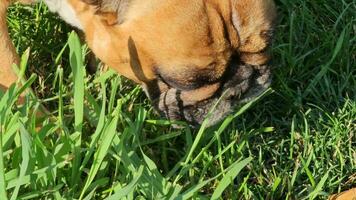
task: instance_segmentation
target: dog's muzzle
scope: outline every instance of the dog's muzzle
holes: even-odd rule
[[[186,121],[194,126],[202,124],[206,118],[210,111],[212,116],[208,119],[208,126],[214,125],[223,119],[228,115],[233,112],[238,105],[250,101],[264,92],[270,86],[271,80],[271,71],[268,65],[257,66],[242,64],[233,61],[223,77],[219,88],[215,93],[215,94],[203,100],[194,103],[194,104],[186,102],[182,93],[185,91],[181,91],[174,88],[170,88],[152,100],[155,107],[163,116],[170,120],[179,121]]]

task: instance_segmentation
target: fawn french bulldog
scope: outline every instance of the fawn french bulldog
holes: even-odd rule
[[[63,20],[83,31],[90,48],[99,59],[122,75],[136,82],[142,86],[155,107],[162,115],[171,120],[185,120],[192,124],[201,124],[212,107],[216,104],[216,109],[212,113],[214,117],[210,119],[209,125],[215,124],[231,112],[237,104],[248,101],[260,94],[269,87],[271,79],[268,50],[271,40],[273,29],[273,24],[276,14],[273,0],[112,0],[44,0],[50,10],[59,14]],[[0,20],[1,32],[1,40],[6,42],[1,44],[0,84],[5,88],[16,79],[14,75],[8,76],[3,74],[13,74],[9,63],[18,62],[17,56],[8,36],[5,20],[7,3],[2,3]]]

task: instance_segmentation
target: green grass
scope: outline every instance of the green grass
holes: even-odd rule
[[[237,110],[235,114],[213,128],[192,129],[183,124],[183,129],[173,129],[170,124],[155,113],[139,87],[110,71],[106,72],[98,71],[93,75],[86,72],[84,58],[88,48],[79,44],[77,37],[70,28],[53,15],[42,5],[31,7],[13,6],[10,11],[9,22],[14,41],[21,55],[31,46],[29,58],[23,55],[23,67],[27,62],[27,81],[23,88],[13,87],[0,98],[0,139],[2,143],[0,165],[0,195],[2,199],[52,199],[256,199],[325,199],[330,194],[356,187],[356,127],[355,4],[352,0],[331,1],[327,0],[278,0],[279,18],[273,49],[274,79],[271,92]],[[14,104],[19,91],[31,85],[37,97],[29,96],[25,105],[17,108]],[[41,104],[50,110],[50,117],[35,118]]]

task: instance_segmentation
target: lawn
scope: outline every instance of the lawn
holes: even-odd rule
[[[194,129],[180,122],[181,129],[174,129],[171,122],[166,121],[156,114],[140,88],[111,71],[99,70],[93,73],[88,72],[85,59],[88,49],[80,44],[77,36],[72,29],[52,14],[41,3],[33,7],[17,6],[11,7],[8,20],[13,40],[22,57],[22,70],[27,70],[23,88],[14,87],[0,97],[0,138],[2,143],[0,165],[0,199],[56,199],[246,199],[326,199],[328,195],[356,187],[356,37],[355,11],[356,3],[352,0],[276,0],[279,14],[273,47],[273,58],[274,80],[270,91],[254,101],[242,106],[224,121],[213,128],[202,127]],[[35,95],[29,95],[24,106],[18,107],[14,105],[18,92],[31,86]],[[48,116],[35,117],[43,104],[48,110]]]

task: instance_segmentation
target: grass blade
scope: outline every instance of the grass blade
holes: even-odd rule
[[[82,171],[84,167],[85,167],[95,150],[96,145],[103,131],[102,131],[105,125],[105,121],[106,119],[105,115],[106,109],[106,87],[104,83],[102,83],[102,97],[103,101],[102,102],[102,106],[98,122],[97,127],[92,137],[92,140],[89,146],[89,149],[85,155],[81,167],[81,171]]]
[[[0,182],[0,196],[6,200],[8,199],[6,189],[5,172],[4,163],[3,146],[3,135],[1,130],[0,132],[0,145],[1,143],[0,150]],[[2,128],[2,126],[0,126],[0,131]]]
[[[138,182],[142,176],[144,169],[144,168],[142,165],[135,174],[134,172],[134,178],[128,185],[124,187],[119,190],[116,191],[115,194],[107,198],[106,200],[116,200],[121,199],[126,196],[134,190],[137,185]]]
[[[215,190],[211,198],[213,200],[217,199],[221,196],[223,192],[233,181],[243,168],[252,161],[252,157],[245,159],[244,160],[235,162],[231,167],[231,168],[222,179],[219,183],[219,184]]]
[[[73,74],[74,90],[74,103],[75,127],[75,131],[77,132],[81,132],[82,130],[83,122],[84,110],[83,112],[84,106],[84,62],[82,57],[82,53],[81,46],[79,38],[75,33],[76,32],[72,32],[69,37],[68,42],[70,50],[70,65],[72,69]]]
[[[310,200],[312,200],[316,198],[322,190],[328,178],[329,174],[329,172],[327,172],[322,178],[315,188],[314,191],[309,194],[307,198],[309,197]]]
[[[80,173],[80,166],[81,156],[80,152],[81,146],[81,136],[83,124],[84,110],[84,65],[81,46],[79,38],[75,32],[72,32],[69,37],[68,43],[70,50],[70,65],[72,69],[73,74],[74,88],[74,113],[75,123],[74,121],[75,134],[73,134],[78,136],[73,139],[74,162],[73,160],[71,185],[76,186],[79,179]]]
[[[91,183],[94,179],[101,165],[103,160],[107,154],[109,148],[113,139],[117,133],[116,130],[118,122],[118,111],[117,109],[114,115],[116,115],[115,116],[104,130],[104,131],[101,138],[101,143],[97,151],[94,155],[94,159],[93,164],[91,168],[86,182],[82,191],[79,199],[82,199],[84,195]]]
[[[346,31],[346,29],[344,29],[340,35],[338,39],[337,43],[332,56],[329,62],[322,66],[322,68],[319,73],[315,76],[308,86],[303,94],[303,97],[305,97],[311,93],[313,88],[316,86],[316,85],[328,71],[330,67],[339,53],[341,49],[344,42]]]
[[[21,136],[21,140],[22,158],[22,162],[20,166],[20,174],[15,188],[11,197],[11,200],[16,200],[17,198],[20,187],[24,181],[24,178],[26,174],[26,172],[30,162],[31,140],[31,139],[27,131],[23,125],[22,124],[20,130]]]

